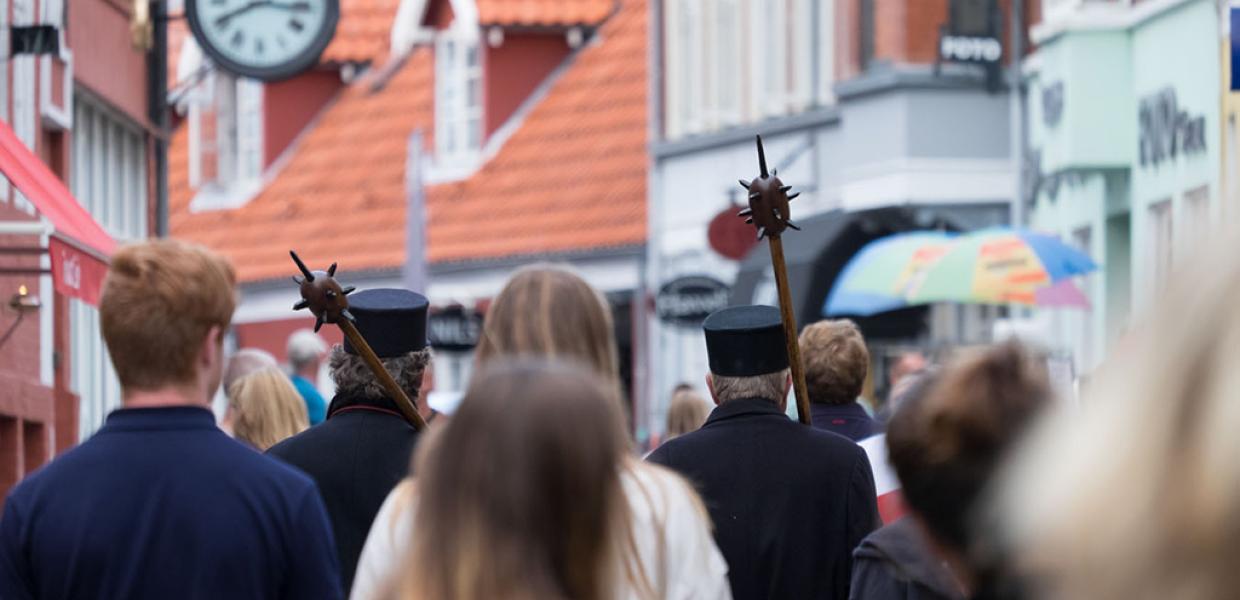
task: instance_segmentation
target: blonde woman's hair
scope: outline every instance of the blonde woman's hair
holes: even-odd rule
[[[553,358],[558,360],[578,363],[591,370],[619,393],[619,381],[617,352],[610,309],[604,298],[583,279],[565,266],[546,264],[536,264],[518,270],[509,280],[491,305],[484,320],[483,333],[476,351],[476,363],[481,366],[496,358],[525,356]]]
[[[999,521],[1006,526],[1010,551],[1023,559],[1024,571],[1047,583],[1046,596],[1069,600],[1102,598],[1199,600],[1233,598],[1240,586],[1236,557],[1240,555],[1240,422],[1240,371],[1235,363],[1240,354],[1240,263],[1231,244],[1221,239],[1216,253],[1195,262],[1175,279],[1162,303],[1142,324],[1145,329],[1116,344],[1116,356],[1096,377],[1078,410],[1067,409],[1042,426],[1015,463],[999,499]]]
[[[666,439],[670,439],[697,430],[705,423],[710,411],[709,405],[703,397],[691,390],[681,390],[673,394],[667,414]]]
[[[228,395],[233,416],[232,428],[235,436],[263,452],[275,444],[308,428],[308,418],[305,402],[287,376],[276,368],[266,368],[241,378],[229,386]]]

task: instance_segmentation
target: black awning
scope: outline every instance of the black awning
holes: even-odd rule
[[[943,227],[953,229],[945,218],[937,215],[929,216],[924,208],[891,207],[857,212],[833,211],[796,221],[803,231],[786,231],[783,235],[784,250],[798,327],[823,319],[822,308],[836,278],[851,258],[870,241],[895,233],[912,230]],[[742,260],[731,296],[731,305],[756,304],[777,305],[777,296],[767,243],[761,243]],[[917,337],[924,331],[927,309],[923,306],[897,310],[856,320],[866,337],[872,339],[903,339]]]

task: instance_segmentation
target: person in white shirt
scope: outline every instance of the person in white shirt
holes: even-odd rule
[[[617,471],[626,506],[631,542],[625,543],[613,563],[619,578],[609,597],[624,599],[731,599],[726,564],[714,541],[708,516],[695,492],[682,478],[663,468],[641,462],[627,452],[618,456]],[[475,358],[480,374],[490,362],[513,357],[543,357],[580,364],[602,379],[610,401],[616,410],[620,408],[617,360],[610,313],[602,297],[578,276],[564,268],[544,265],[525,268],[514,275],[490,307]],[[353,600],[371,600],[389,593],[394,581],[404,575],[420,523],[416,515],[422,482],[420,477],[404,481],[391,493],[377,514],[362,552],[351,593]],[[450,427],[452,418],[445,415],[437,419],[434,429]],[[472,398],[463,399],[458,410],[465,411]],[[478,460],[457,456],[447,461]],[[511,413],[522,409],[513,405]]]

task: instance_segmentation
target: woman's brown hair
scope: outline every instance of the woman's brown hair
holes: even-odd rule
[[[666,432],[666,440],[697,430],[705,423],[710,411],[709,405],[703,397],[690,389],[675,392],[670,402],[667,415]]]
[[[591,370],[619,393],[618,361],[611,316],[607,303],[586,281],[565,267],[542,263],[521,269],[513,275],[490,306],[485,319],[482,336],[475,355],[478,366],[496,358],[522,356],[544,357],[579,363]]]
[[[458,411],[420,447],[417,457],[418,488],[412,556],[399,587],[402,598],[424,600],[534,599],[599,600],[611,597],[617,581],[616,558],[622,549],[628,515],[619,472],[626,445],[618,409],[604,381],[580,368],[528,359],[519,361],[496,361],[480,369]]]

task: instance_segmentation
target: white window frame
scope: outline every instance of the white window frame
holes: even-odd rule
[[[1173,202],[1169,197],[1150,204],[1147,208],[1148,231],[1149,237],[1147,262],[1149,272],[1147,277],[1149,297],[1156,297],[1161,289],[1165,289],[1172,271],[1176,254],[1175,249],[1174,218]]]
[[[246,203],[261,190],[265,161],[264,150],[265,130],[264,99],[265,89],[261,81],[236,77],[216,69],[187,94],[188,112],[188,172],[191,187],[198,190],[189,206],[192,212],[236,208]],[[216,170],[214,176],[207,178],[202,168],[204,157],[214,150]],[[215,116],[214,138],[204,138],[203,119],[208,111]]]
[[[468,31],[466,27],[454,25],[436,36],[435,45],[435,138],[436,162],[442,165],[469,167],[477,163],[485,135],[483,77],[483,50],[476,31]],[[473,105],[469,101],[471,87],[475,89]],[[471,65],[467,57],[472,49],[474,60]],[[471,126],[477,128],[473,133],[476,139],[470,140]]]
[[[72,54],[68,46],[63,19],[65,12],[64,0],[42,0],[40,4],[41,22],[55,26],[58,32],[59,50],[57,56],[43,55],[39,57],[40,99],[40,113],[46,120],[59,129],[68,130],[72,128],[73,104],[73,65]],[[56,59],[64,65],[61,90],[64,106],[57,106],[52,95],[52,76]]]
[[[832,48],[834,12],[826,3],[810,0],[668,0],[663,3],[664,77],[664,137],[671,139],[794,114],[817,105],[833,102],[834,52]],[[814,88],[816,61],[818,65],[818,88]],[[819,38],[818,48],[813,44],[816,31]],[[814,5],[819,5],[817,19]]]
[[[75,127],[71,139],[72,165],[70,184],[73,195],[110,235],[122,241],[145,240],[148,230],[148,169],[146,136],[142,129],[119,113],[84,94],[73,101]],[[98,309],[76,299],[69,299],[70,387],[79,397],[79,437],[84,440],[101,425],[108,412],[120,406],[120,386],[101,336]]]

